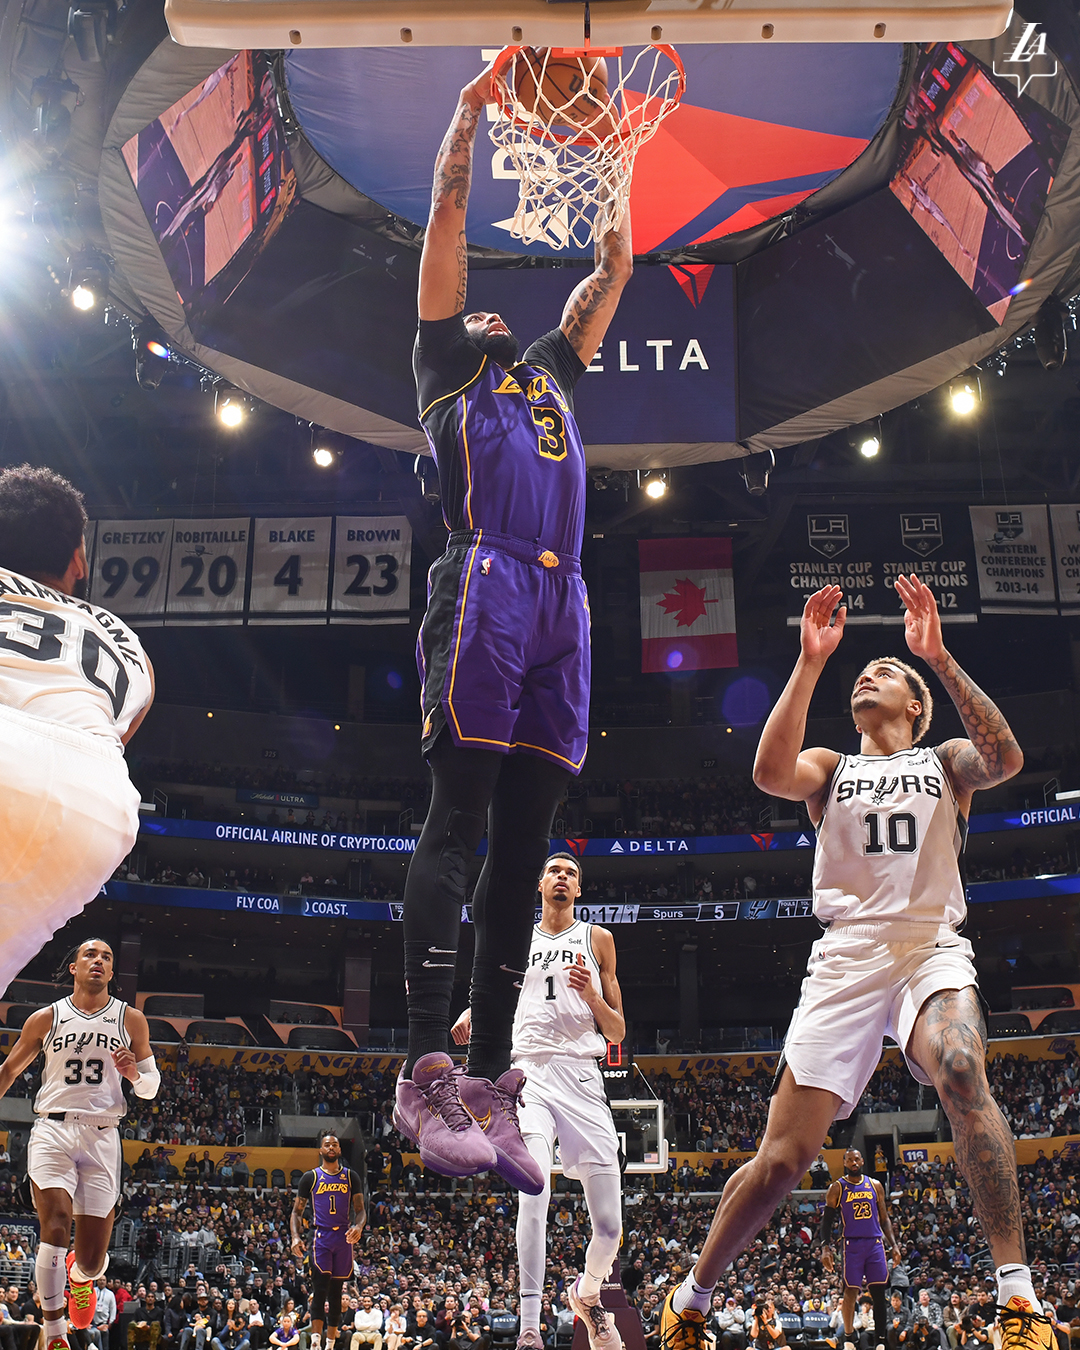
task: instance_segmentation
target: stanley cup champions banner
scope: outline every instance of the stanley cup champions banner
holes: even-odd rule
[[[726,537],[639,541],[642,672],[669,672],[738,666],[732,562],[731,539]]]

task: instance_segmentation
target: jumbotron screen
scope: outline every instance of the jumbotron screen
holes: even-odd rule
[[[1021,273],[1069,134],[1068,128],[1029,97],[1019,96],[965,49],[951,42],[928,46],[921,55],[904,116],[906,140],[890,186],[895,195],[995,319],[1001,323]]]
[[[225,300],[244,276],[285,215],[295,195],[295,178],[277,110],[271,73],[263,55],[246,50],[235,55],[124,145],[123,156],[179,297],[191,317],[193,309],[203,311]]]

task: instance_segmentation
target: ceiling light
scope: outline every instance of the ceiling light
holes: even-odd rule
[[[336,456],[333,450],[325,446],[318,446],[313,449],[312,456],[314,462],[318,467],[323,469],[332,467],[336,461]]]
[[[222,424],[231,430],[239,427],[251,410],[249,401],[246,396],[224,384],[215,385],[215,412]]]
[[[870,459],[874,458],[879,454],[881,447],[880,438],[876,435],[867,435],[859,442],[858,449],[860,454],[865,458]]]
[[[668,490],[668,475],[666,471],[659,470],[639,471],[637,475],[638,485],[650,499],[655,501],[663,498]]]
[[[133,332],[136,378],[141,387],[154,390],[160,386],[170,356],[166,335],[154,319],[148,316]]]
[[[97,302],[97,298],[93,290],[81,282],[71,291],[71,300],[74,307],[81,311],[87,311],[93,308]]]
[[[966,383],[958,386],[950,386],[949,397],[952,411],[960,416],[967,416],[974,412],[978,402],[976,394],[970,385]]]

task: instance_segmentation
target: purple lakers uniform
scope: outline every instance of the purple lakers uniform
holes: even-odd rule
[[[303,1174],[298,1187],[298,1196],[312,1201],[314,1236],[312,1258],[315,1269],[334,1278],[348,1278],[353,1272],[353,1250],[346,1240],[346,1234],[352,1223],[352,1196],[363,1190],[359,1178],[353,1170],[343,1166],[338,1172],[328,1172],[320,1166]]]
[[[846,1286],[857,1289],[861,1287],[864,1277],[868,1284],[885,1284],[888,1279],[888,1268],[879,1216],[877,1195],[870,1180],[864,1176],[856,1182],[843,1176],[838,1180],[841,1190],[839,1206],[843,1240],[843,1278]]]
[[[542,755],[579,773],[586,754],[590,674],[589,609],[579,559],[584,523],[585,455],[572,410],[573,388],[585,368],[562,331],[554,330],[530,345],[520,363],[504,371],[469,340],[461,314],[446,320],[421,322],[413,356],[421,420],[439,471],[444,521],[451,532],[446,551],[430,568],[427,610],[416,651],[422,684],[423,748],[427,754],[445,726],[459,747]]]

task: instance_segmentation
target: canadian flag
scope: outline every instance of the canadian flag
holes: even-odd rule
[[[669,672],[738,666],[730,537],[639,540],[640,596],[643,672]]]

